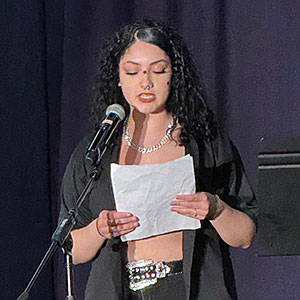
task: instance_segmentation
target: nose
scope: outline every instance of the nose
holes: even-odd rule
[[[150,72],[143,72],[142,75],[141,79],[141,83],[140,83],[142,88],[144,89],[148,89],[148,90],[152,88],[154,85],[153,80],[152,82],[151,77],[149,73]]]

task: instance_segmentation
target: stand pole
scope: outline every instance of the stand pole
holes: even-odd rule
[[[97,179],[99,173],[95,167],[91,173],[90,178],[81,194],[78,199],[76,203],[76,209],[70,209],[66,217],[60,222],[52,236],[51,240],[52,242],[45,255],[35,272],[26,288],[22,294],[16,300],[28,300],[30,292],[37,279],[42,271],[45,267],[48,262],[52,257],[58,248],[58,246],[64,248],[69,242],[71,249],[65,253],[71,253],[72,245],[72,241],[70,235],[70,233],[74,226],[75,225],[79,207],[80,207],[89,192],[93,182]],[[72,276],[66,277],[70,279],[70,283],[68,283],[68,287],[72,288]],[[66,298],[72,300],[74,300],[73,296],[69,295],[73,298]],[[68,265],[71,260],[72,259],[68,258]],[[72,273],[72,269],[70,269],[70,274]]]
[[[66,266],[67,284],[67,295],[66,300],[71,300],[75,299],[75,294],[73,297],[73,264],[72,255],[67,253],[65,253]]]
[[[64,254],[65,258],[66,276],[67,291],[67,295],[66,300],[75,300],[75,295],[73,291],[74,274],[73,269],[73,260],[71,250],[72,250],[73,244],[71,236],[69,235],[65,242],[63,249]]]

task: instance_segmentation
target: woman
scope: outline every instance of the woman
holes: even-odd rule
[[[188,50],[178,35],[170,29],[149,21],[135,23],[124,27],[110,40],[102,52],[94,88],[94,103],[93,112],[99,125],[98,116],[103,116],[108,105],[118,103],[124,106],[128,117],[121,128],[114,133],[113,139],[100,164],[101,174],[79,212],[78,221],[72,235],[74,245],[72,251],[74,263],[82,263],[92,260],[92,267],[86,290],[86,299],[222,299],[236,299],[236,293],[228,246],[248,248],[255,233],[255,219],[256,215],[255,198],[249,186],[237,152],[220,127],[215,124],[212,113],[206,106],[204,93]],[[117,211],[112,191],[110,175],[110,164],[114,162],[124,165],[162,164],[182,157],[189,153],[193,158],[196,184],[196,194],[177,196],[170,204],[170,211],[198,220],[203,228],[195,230],[181,230],[124,243],[119,239],[140,226],[138,218],[129,212]],[[69,208],[74,206],[79,194],[88,178],[91,167],[84,160],[85,149],[91,137],[87,137],[79,145],[74,152],[68,165],[63,181],[61,217]],[[143,270],[133,268],[135,261],[151,260],[149,268],[156,269],[161,261],[170,273],[159,279],[154,283],[144,287]]]

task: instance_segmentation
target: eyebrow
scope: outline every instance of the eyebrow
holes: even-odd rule
[[[156,61],[155,61],[149,64],[152,65],[156,64],[160,62],[164,62],[168,64],[170,63],[166,60],[164,59],[160,59]],[[127,61],[123,64],[130,63],[137,65],[141,65],[141,64],[130,60],[128,61]]]

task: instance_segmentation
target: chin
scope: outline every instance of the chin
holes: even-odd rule
[[[164,106],[150,105],[153,103],[145,103],[147,104],[142,103],[141,105],[133,105],[133,109],[137,110],[139,113],[146,114],[155,114],[160,113],[166,110]]]

